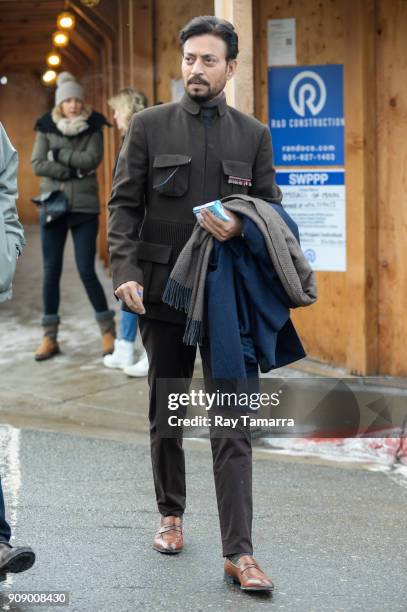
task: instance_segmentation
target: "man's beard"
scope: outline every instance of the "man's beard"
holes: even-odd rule
[[[208,83],[199,80],[196,84],[200,84],[204,85],[208,87],[206,93],[194,93],[190,92],[188,88],[186,88],[186,92],[189,97],[193,100],[201,104],[209,101],[216,97],[224,88],[218,90],[212,89]],[[188,83],[188,85],[192,85],[196,83],[193,82],[192,83]]]

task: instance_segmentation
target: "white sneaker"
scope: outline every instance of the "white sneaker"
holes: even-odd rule
[[[139,360],[134,364],[130,366],[124,367],[124,373],[131,377],[142,377],[147,376],[148,372],[149,364],[147,355],[145,351],[144,351]]]
[[[134,343],[121,339],[116,339],[113,353],[105,356],[103,360],[104,365],[109,368],[124,368],[131,365],[134,361]]]

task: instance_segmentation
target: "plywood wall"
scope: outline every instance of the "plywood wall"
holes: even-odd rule
[[[178,41],[179,30],[192,18],[199,15],[212,15],[214,11],[214,0],[178,0],[171,2],[167,0],[155,0],[154,27],[155,55],[155,79],[156,101],[171,102],[171,79],[179,79],[181,75],[181,59]]]
[[[377,119],[378,172],[377,179],[379,228],[377,262],[379,273],[379,338],[380,372],[389,374],[407,376],[407,255],[407,75],[407,3],[403,0],[379,0],[377,4],[377,90],[378,94]]]
[[[346,190],[347,200],[347,271],[343,273],[335,272],[317,272],[319,300],[314,306],[296,311],[293,317],[310,357],[335,365],[346,367],[350,372],[359,374],[374,373],[378,368],[377,339],[377,276],[374,252],[376,233],[375,169],[376,155],[375,110],[375,54],[374,43],[375,1],[370,0],[254,0],[254,38],[257,49],[255,56],[255,111],[258,119],[268,122],[267,71],[267,19],[295,18],[297,31],[297,65],[340,63],[344,66]]]
[[[268,123],[267,68],[267,19],[295,18],[297,31],[297,63],[301,65],[333,63],[343,63],[345,58],[344,15],[343,1],[313,0],[291,2],[290,0],[260,0],[256,5],[254,29],[257,29],[258,50],[254,57],[257,57],[255,95],[256,102],[255,107],[257,117],[264,122]],[[344,273],[317,273],[319,300],[314,306],[294,313],[294,319],[305,345],[307,351],[312,356],[326,362],[344,365],[346,361],[346,343],[344,339],[348,333],[348,319],[342,315],[346,308],[346,279]]]

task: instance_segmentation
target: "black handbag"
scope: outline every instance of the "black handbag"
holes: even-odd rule
[[[33,202],[40,207],[40,222],[42,226],[47,226],[54,222],[69,212],[70,208],[68,199],[64,192],[60,190],[53,191],[44,193],[32,199]]]

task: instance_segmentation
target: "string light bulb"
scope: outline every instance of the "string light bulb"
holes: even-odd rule
[[[64,12],[58,15],[57,20],[57,26],[59,29],[66,30],[72,30],[75,26],[75,17],[71,12],[67,11]]]
[[[43,74],[42,79],[45,84],[50,85],[54,83],[56,79],[57,75],[56,71],[51,69],[52,70],[48,70]]]
[[[53,42],[55,46],[60,47],[66,47],[69,42],[69,38],[65,31],[57,30],[52,36]]]
[[[54,51],[52,52],[51,52],[47,55],[46,60],[47,64],[51,67],[56,67],[60,65],[62,60],[60,54]]]

